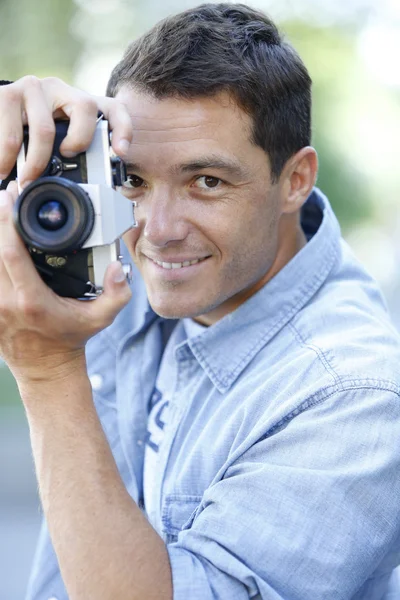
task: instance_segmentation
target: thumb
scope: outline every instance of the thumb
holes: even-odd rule
[[[98,326],[103,328],[111,324],[117,315],[128,302],[131,298],[131,291],[127,281],[126,275],[119,261],[115,261],[108,266],[104,280],[104,290],[100,297],[92,303],[92,309],[94,313],[94,317],[98,322]]]

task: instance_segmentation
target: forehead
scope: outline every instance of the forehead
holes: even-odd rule
[[[251,141],[251,134],[252,122],[250,117],[239,107],[228,93],[224,92],[219,93],[212,97],[203,97],[191,99],[173,98],[156,99],[150,95],[122,87],[116,97],[126,106],[131,117],[133,130],[133,144],[160,144],[194,142],[201,143],[202,141],[227,148],[232,150],[239,149],[245,144],[253,145]]]

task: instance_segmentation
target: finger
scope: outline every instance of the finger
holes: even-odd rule
[[[113,98],[106,98],[98,97],[98,104],[99,108],[109,122],[110,128],[112,131],[112,147],[116,154],[122,158],[127,158],[127,156],[133,135],[132,121],[126,106],[121,102]]]
[[[6,269],[2,258],[2,254],[0,252],[0,303],[4,303],[9,291],[11,287],[11,281],[8,274],[7,269]],[[3,222],[8,223],[9,215],[9,208],[11,200],[8,192],[4,191],[0,191],[0,244],[2,240],[2,232]]]
[[[9,292],[12,288],[12,284],[2,260],[0,258],[0,305],[5,304],[7,296],[9,298]]]
[[[7,310],[10,304],[10,298],[12,298],[12,288],[13,290],[12,284],[2,260],[0,258],[0,309]]]
[[[63,109],[70,120],[67,135],[60,146],[60,150],[63,155],[67,157],[75,156],[77,153],[85,151],[90,146],[96,127],[98,116],[98,109],[96,101],[91,97],[85,94],[77,94],[74,90],[71,100]]]
[[[54,118],[63,118],[67,117],[70,121],[67,135],[60,146],[60,150],[63,155],[67,157],[71,157],[87,149],[91,143],[96,126],[98,109],[97,102],[95,97],[73,87],[68,85],[60,79],[52,77],[42,79],[42,87],[45,95],[51,105],[51,110]]]
[[[7,178],[14,166],[22,143],[23,135],[22,108],[22,103],[21,94],[15,84],[0,86],[0,179],[3,180]]]
[[[20,176],[20,183],[24,188],[29,182],[38,178],[46,168],[51,157],[54,143],[55,131],[55,126],[51,110],[43,91],[40,80],[35,77],[25,77],[21,82],[23,89],[24,106],[29,127],[29,138],[28,149],[25,166]]]
[[[106,272],[104,283],[104,292],[98,299],[91,303],[92,317],[92,322],[95,330],[97,331],[111,324],[117,315],[128,302],[131,298],[131,291],[127,281],[126,276],[119,261],[110,264]]]
[[[11,198],[14,205],[16,201],[19,194],[18,190],[18,186],[16,181],[12,181],[8,184],[7,188],[7,192],[11,195]]]
[[[37,284],[41,281],[25,246],[18,234],[15,228],[12,220],[13,198],[10,192],[3,190],[0,194],[0,259],[8,275],[10,281],[16,293],[23,289],[28,293],[37,294]]]

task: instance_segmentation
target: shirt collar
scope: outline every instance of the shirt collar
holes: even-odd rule
[[[340,227],[327,199],[318,189],[314,189],[304,206],[302,212],[302,224],[309,241],[277,275],[255,294],[233,312],[229,314],[199,335],[189,340],[177,350],[177,358],[184,358],[189,348],[220,393],[227,391],[256,354],[300,311],[326,280],[336,261],[339,253]]]

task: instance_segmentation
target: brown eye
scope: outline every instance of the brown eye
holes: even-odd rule
[[[127,180],[124,182],[123,187],[130,189],[135,188],[140,188],[144,184],[144,180],[138,176],[134,175],[129,175]]]
[[[205,182],[206,186],[211,188],[216,187],[217,187],[220,180],[214,177],[205,177]]]
[[[219,178],[211,176],[200,176],[196,181],[197,187],[198,187],[202,189],[214,189],[218,187],[222,182]]]

